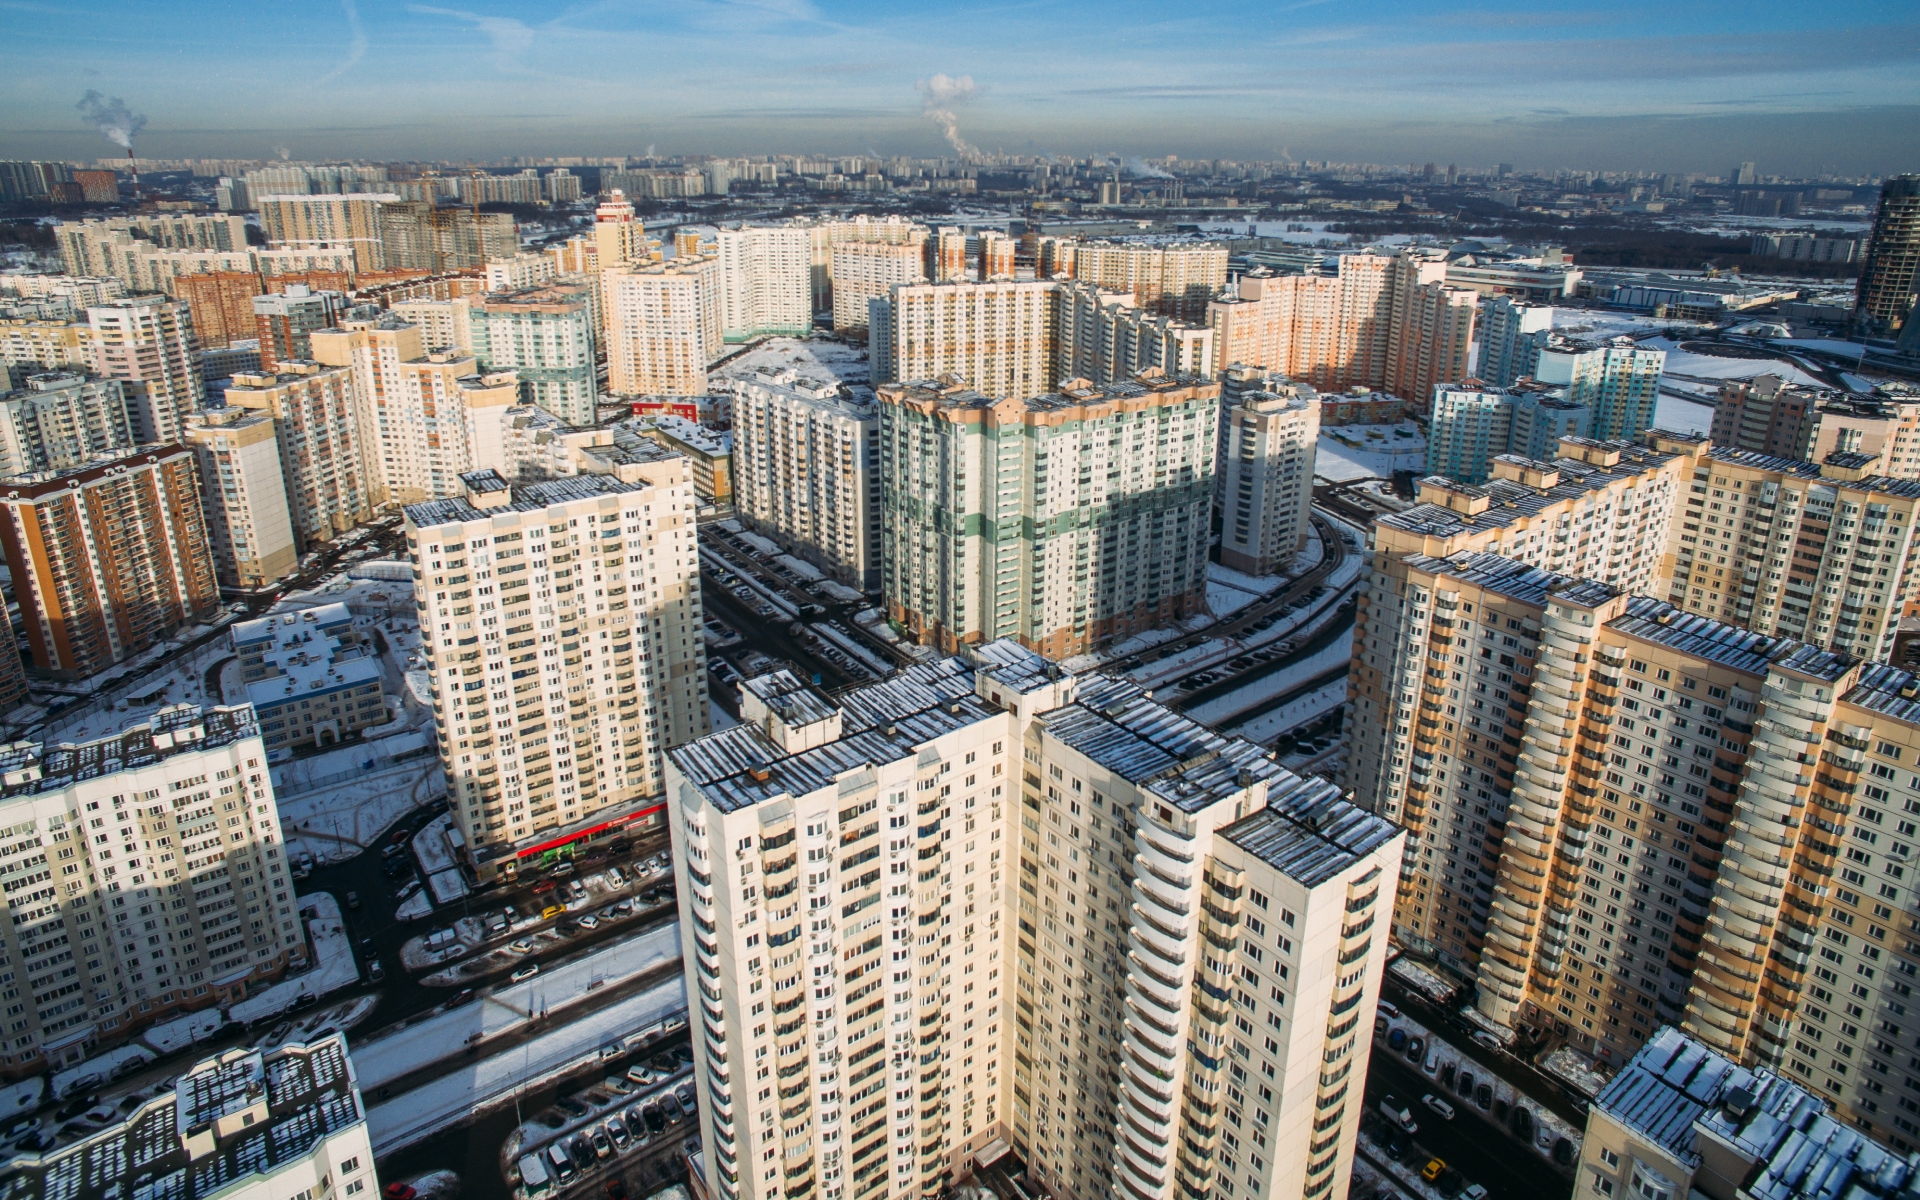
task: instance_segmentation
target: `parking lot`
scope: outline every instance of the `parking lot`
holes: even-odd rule
[[[697,1127],[690,1044],[683,1041],[663,1050],[648,1046],[630,1054],[610,1054],[604,1063],[606,1074],[600,1083],[555,1097],[553,1105],[516,1127],[502,1146],[502,1173],[521,1195],[531,1195],[543,1187],[559,1192],[605,1185],[625,1172],[629,1160],[641,1155],[663,1139],[680,1139]]]

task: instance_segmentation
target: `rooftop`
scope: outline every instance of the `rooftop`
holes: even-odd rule
[[[1542,489],[1527,486],[1515,481],[1496,478],[1478,486],[1492,500],[1487,510],[1470,516],[1429,502],[1377,518],[1374,524],[1418,534],[1447,537],[1467,529],[1503,528],[1537,515],[1558,504],[1576,501],[1619,481],[1645,475],[1674,460],[1678,455],[1623,441],[1604,443],[1607,449],[1620,451],[1617,465],[1606,467],[1568,458],[1555,459],[1550,467],[1560,475],[1554,486]]]
[[[1873,663],[1864,668],[1855,686],[1845,694],[1844,699],[1847,703],[1914,724],[1920,724],[1920,677],[1913,672],[1883,664]]]
[[[1277,781],[1269,784],[1268,806],[1222,829],[1220,835],[1309,889],[1333,879],[1401,832],[1391,821],[1366,812],[1342,797],[1337,787],[1317,778],[1293,781],[1299,786],[1277,789]]]
[[[316,692],[380,682],[382,667],[353,634],[352,617],[344,604],[337,603],[297,612],[278,614],[237,624],[232,628],[233,648],[242,655],[249,701],[264,711]]]
[[[1821,479],[1824,473],[1820,464],[1754,452],[1715,446],[1708,451],[1708,457],[1715,462],[1788,475],[1804,479]],[[1902,479],[1880,475],[1845,482],[1842,486],[1852,489],[1877,491],[1907,499],[1920,499],[1920,480]],[[1877,456],[1836,454],[1828,456],[1828,463],[1841,467],[1856,466],[1875,461]]]
[[[9,1200],[88,1200],[109,1195],[139,1200],[181,1200],[218,1194],[253,1176],[310,1156],[317,1144],[365,1122],[344,1035],[337,1033],[311,1045],[285,1045],[270,1051],[235,1049],[197,1063],[170,1090],[161,1092],[116,1124],[41,1154],[14,1154],[0,1196]],[[236,1125],[223,1119],[250,1112],[255,1118]]]
[[[709,429],[684,417],[672,415],[661,415],[652,419],[655,430],[665,437],[709,456],[730,455],[732,447],[732,434]]]
[[[41,744],[28,741],[0,744],[0,797],[9,798],[46,792],[125,769],[147,766],[183,752],[221,747],[258,733],[255,712],[251,705],[221,706],[206,710],[191,704],[175,704],[158,709],[145,723],[132,726],[118,734],[84,743]]]
[[[1715,662],[1754,675],[1764,675],[1770,663],[1793,653],[1801,645],[1791,639],[1765,636],[1746,629],[1687,612],[1663,600],[1641,597],[1630,598],[1625,614],[1608,623],[1609,628],[1639,639],[1667,646],[1695,658]]]
[[[1444,558],[1412,554],[1402,560],[1409,568],[1431,574],[1442,574],[1464,583],[1535,606],[1544,606],[1549,596],[1563,596],[1577,603],[1596,606],[1619,593],[1609,585],[1553,572],[1493,553],[1475,552]]]
[[[496,472],[490,470],[468,474],[492,476],[488,490],[510,490],[512,499],[500,509],[480,509],[462,497],[430,501],[405,506],[403,511],[408,522],[418,529],[486,519],[501,511],[535,512],[574,501],[645,489],[645,485],[624,483],[612,475],[586,474],[526,484],[509,485]]]

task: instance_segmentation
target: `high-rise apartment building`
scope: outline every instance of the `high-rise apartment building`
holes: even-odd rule
[[[93,371],[123,382],[136,437],[140,442],[177,441],[185,415],[203,406],[205,395],[198,345],[187,304],[156,295],[132,297],[88,308]]]
[[[192,451],[176,444],[156,444],[82,465],[9,477],[0,501],[0,538],[37,668],[62,678],[84,678],[143,650],[187,624],[211,618],[219,608],[219,594]]]
[[[71,964],[46,982],[24,989],[0,1054],[0,1074],[19,1077],[81,1061],[102,1041],[123,1036],[174,1012],[240,999],[248,989],[308,960],[263,746],[251,706],[210,708],[181,704],[166,707],[118,734],[77,744],[11,743],[0,754],[6,781],[0,800],[10,834],[0,862],[25,883],[10,896],[15,934],[0,950],[5,969],[24,979],[40,979],[59,963]]]
[[[1521,365],[1530,337],[1553,329],[1553,307],[1539,303],[1531,303],[1508,296],[1489,296],[1480,301],[1480,314],[1475,322],[1475,331],[1480,341],[1480,357],[1473,370],[1474,377],[1500,388],[1510,388],[1521,376]]]
[[[614,188],[597,207],[594,232],[596,268],[607,272],[620,267],[645,264],[652,260],[646,243],[644,225],[636,216],[634,208],[620,189]]]
[[[378,205],[379,252],[384,256],[384,270],[416,270],[438,274],[454,271],[483,273],[486,263],[510,256],[518,252],[517,226],[509,213],[476,213],[468,207],[437,208],[428,200],[398,200]]]
[[[1536,333],[1522,352],[1519,373],[1550,387],[1562,389],[1565,399],[1590,410],[1590,436],[1602,439],[1634,439],[1654,426],[1666,351],[1643,347],[1627,336],[1593,339],[1572,338],[1550,332]]]
[[[372,519],[373,506],[360,443],[350,368],[325,366],[311,361],[285,361],[279,374],[236,375],[225,394],[228,407],[255,410],[273,419],[295,544],[302,554]]]
[[[1421,481],[1417,506],[1376,520],[1372,532],[1373,565],[1357,611],[1350,687],[1355,725],[1348,780],[1363,807],[1396,819],[1407,783],[1407,760],[1419,688],[1438,684],[1404,648],[1409,630],[1424,627],[1424,609],[1408,600],[1407,563],[1413,559],[1451,560],[1462,554],[1490,554],[1553,574],[1602,582],[1624,593],[1650,594],[1661,580],[1659,552],[1680,499],[1689,487],[1702,441],[1663,437],[1653,446],[1565,439],[1554,462],[1534,463],[1508,456],[1493,460],[1493,477],[1480,486],[1454,484],[1433,476]],[[1518,639],[1513,647],[1502,644],[1488,660],[1512,677]]]
[[[709,724],[695,527],[696,505],[686,459],[660,449],[634,465],[634,481],[594,474],[512,487],[491,470],[468,474],[464,497],[411,505],[405,510],[409,549],[421,578],[417,587],[452,812],[472,867],[481,879],[509,878],[584,839],[610,837],[638,822],[656,820],[662,804],[664,750],[706,734]]]
[[[52,231],[59,247],[65,274],[82,277],[118,276],[121,269],[109,247],[135,242],[160,250],[245,252],[248,245],[245,220],[241,217],[178,213],[145,213],[134,215],[61,222]]]
[[[116,1112],[110,1123],[37,1154],[21,1154],[15,1159],[23,1187],[41,1195],[60,1190],[62,1179],[90,1178],[105,1191],[132,1193],[152,1178],[227,1180],[275,1194],[320,1190],[321,1181],[344,1196],[378,1189],[372,1146],[344,1034],[336,1032],[309,1044],[285,1043],[270,1050],[234,1048],[200,1061],[148,1098]]]
[[[298,567],[298,556],[274,420],[269,416],[240,406],[189,414],[181,440],[197,454],[209,541],[222,586],[245,590],[262,590],[291,575]]]
[[[1591,414],[1585,406],[1564,399],[1560,389],[1552,389],[1523,377],[1515,386],[1493,387],[1473,378],[1434,387],[1429,421],[1427,471],[1461,483],[1481,483],[1488,478],[1493,460],[1505,454],[1538,461],[1556,457],[1561,439],[1587,437]]]
[[[763,369],[735,383],[733,406],[733,500],[742,521],[844,584],[866,591],[880,587],[881,511],[878,453],[879,417],[875,403],[842,395],[838,382],[807,379],[792,371]]]
[[[92,329],[87,323],[50,319],[14,318],[0,320],[0,367],[10,368],[16,381],[26,374],[59,371],[68,368],[92,369],[95,361]]]
[[[253,303],[264,291],[259,275],[250,269],[242,271],[217,271],[195,274],[181,274],[171,280],[169,290],[174,298],[187,303],[196,335],[203,349],[221,349],[256,336]]]
[[[305,284],[294,283],[275,293],[256,296],[251,300],[255,336],[259,345],[262,372],[279,373],[285,363],[310,360],[312,356],[311,334],[316,330],[334,327],[348,308],[346,295],[338,291],[315,291]]]
[[[423,353],[420,328],[390,313],[381,316],[345,319],[337,329],[319,330],[311,335],[315,358],[324,365],[350,368],[361,452],[376,507],[458,496],[464,489],[459,477],[487,454],[496,452],[506,411],[519,402],[520,382],[512,372],[479,375],[475,358],[448,352]]]
[[[678,259],[656,266],[602,270],[608,329],[608,391],[622,395],[699,395],[707,393],[707,365],[721,354],[721,274],[717,258],[703,257],[686,260]]]
[[[829,1200],[935,1196],[995,1145],[1011,1145],[1054,1196],[1109,1195],[1329,1196],[1351,1162],[1367,1048],[1366,1020],[1386,957],[1374,907],[1397,874],[1401,840],[1390,824],[1341,802],[1332,786],[1291,776],[1251,743],[1221,736],[1155,703],[1125,679],[1065,676],[1030,651],[1001,640],[829,701],[783,670],[744,685],[742,724],[669,754],[671,826],[703,1037],[695,1040],[709,1189],[727,1198],[815,1193]],[[1259,1034],[1230,1025],[1234,992]],[[1233,950],[1203,954],[1203,937]]]
[[[981,230],[977,236],[977,278],[981,281],[986,281],[1015,278],[1018,240],[1002,232],[994,230]]]
[[[807,336],[814,325],[811,292],[812,235],[805,226],[792,225],[722,228],[715,235],[720,270],[722,338],[728,342],[739,342],[763,335]]]
[[[522,398],[579,427],[595,424],[597,391],[591,286],[558,283],[512,292],[492,292],[483,297],[454,301],[466,306],[467,346],[483,372],[512,371],[521,381]]]
[[[1108,638],[1157,627],[1203,610],[1220,385],[1196,379],[1150,374],[1105,389],[1078,383],[1061,392],[1020,401],[995,401],[954,379],[882,387],[879,391],[883,586],[889,616],[919,641],[949,649],[1009,637],[1054,658],[1066,658]]]
[[[485,272],[487,292],[516,291],[554,282],[560,273],[556,258],[550,254],[522,252],[509,257],[488,261]]]
[[[1319,426],[1319,398],[1310,386],[1276,383],[1260,390],[1240,390],[1219,417],[1225,449],[1218,462],[1222,565],[1254,575],[1269,575],[1283,570],[1306,545]]]
[[[1131,296],[1105,291],[1081,281],[1057,283],[1056,354],[1056,380],[1083,378],[1102,385],[1118,382],[1155,367],[1166,373],[1212,377],[1216,370],[1213,329],[1154,313],[1137,305]]]
[[[916,285],[925,280],[922,244],[873,241],[843,241],[832,245],[832,299],[834,332],[857,337],[869,330],[871,301],[889,297],[895,285]]]
[[[1795,638],[1872,660],[1890,657],[1898,620],[1920,587],[1919,482],[1867,474],[1874,464],[1870,456],[1835,454],[1819,465],[1714,447],[1698,460],[1684,505],[1678,504],[1659,575],[1672,583],[1669,598],[1682,607],[1762,632]]]
[[[32,472],[57,470],[132,449],[135,442],[121,382],[77,372],[50,372],[26,376],[23,387],[0,396],[0,477]]]
[[[960,227],[942,226],[925,242],[928,261],[928,277],[935,282],[962,281],[968,277],[969,267],[967,247],[968,236]]]
[[[1207,321],[1215,331],[1215,360],[1261,367],[1310,383],[1324,392],[1356,385],[1386,389],[1419,403],[1429,398],[1432,385],[1465,377],[1465,347],[1472,334],[1472,293],[1444,287],[1444,264],[1406,254],[1394,258],[1366,253],[1340,256],[1337,275],[1272,276],[1260,273],[1243,274],[1234,293],[1217,295],[1207,307]],[[1420,395],[1390,385],[1394,380],[1427,387]]]
[[[379,271],[401,264],[391,262],[383,238],[381,207],[402,202],[399,194],[379,191],[319,194],[258,194],[254,200],[269,247],[284,249],[350,249],[353,253],[353,268],[357,273]]]
[[[1855,319],[1870,331],[1889,335],[1901,332],[1912,313],[1920,287],[1920,174],[1904,174],[1884,180],[1856,289]]]
[[[1845,396],[1789,383],[1779,375],[1765,374],[1748,379],[1726,381],[1719,390],[1710,436],[1715,446],[1822,464],[1832,453],[1865,454],[1875,459],[1868,473],[1920,479],[1920,401],[1892,398]]]
[[[1227,281],[1228,250],[1215,243],[1157,244],[1095,241],[1076,244],[1072,275],[1101,289],[1131,294],[1142,309],[1188,322],[1205,323],[1210,302]]]

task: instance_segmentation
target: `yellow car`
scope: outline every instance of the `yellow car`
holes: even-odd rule
[[[541,912],[541,919],[550,919],[562,915],[566,910],[560,906],[548,906]]]
[[[1435,1181],[1446,1168],[1444,1161],[1437,1158],[1432,1158],[1426,1164],[1421,1173],[1422,1178],[1430,1182]]]

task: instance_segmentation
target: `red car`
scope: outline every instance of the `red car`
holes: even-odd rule
[[[386,1200],[414,1200],[417,1195],[416,1189],[409,1185],[401,1182],[394,1182],[384,1185],[383,1194]]]
[[[531,891],[535,894],[540,894],[553,891],[555,887],[554,881],[550,879],[544,879],[534,885]]]

